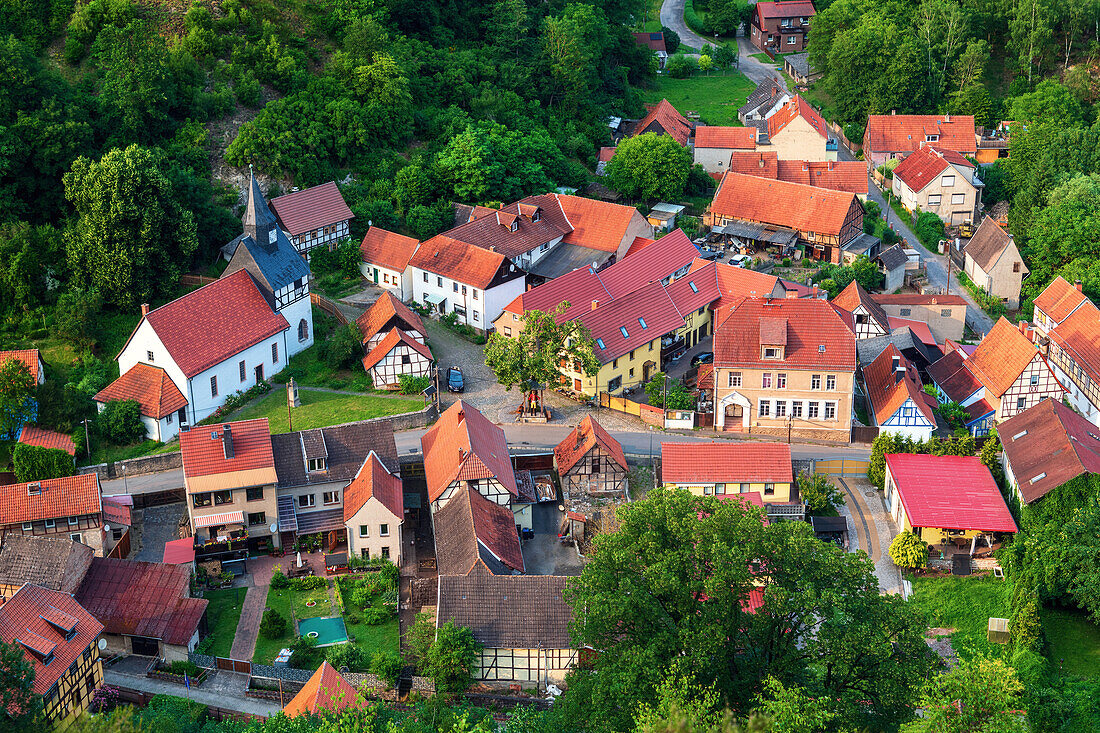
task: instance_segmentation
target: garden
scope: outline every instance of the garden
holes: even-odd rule
[[[330,599],[327,579],[313,576],[293,579],[288,578],[277,569],[272,578],[266,601],[266,608],[261,623],[252,661],[263,664],[271,664],[282,648],[292,648],[295,641],[295,622],[305,618],[327,617],[333,615],[333,607]]]
[[[417,411],[423,408],[425,402],[420,398],[407,399],[392,397],[328,392],[299,388],[301,406],[292,408],[293,430],[304,430]],[[268,418],[271,434],[290,432],[286,391],[278,388],[259,401],[245,408],[231,418],[235,420]]]
[[[651,89],[641,90],[642,101],[648,104],[655,104],[665,98],[681,113],[693,112],[698,114],[701,122],[711,125],[742,126],[737,117],[737,110],[756,86],[738,71],[731,69],[712,71],[707,75],[696,74],[687,78],[673,78],[669,73],[659,76]]]
[[[209,601],[207,609],[207,625],[210,632],[199,645],[198,652],[214,656],[229,658],[247,589],[245,588],[227,588],[218,590],[206,590],[201,597]]]

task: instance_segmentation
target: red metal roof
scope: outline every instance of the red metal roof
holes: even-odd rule
[[[699,251],[682,230],[677,228],[651,245],[645,248],[645,257],[627,257],[598,273],[600,280],[614,299],[630,293],[649,282],[663,279],[680,269],[688,267],[693,260],[699,256]]]
[[[343,508],[344,521],[349,522],[371,497],[377,498],[381,504],[400,520],[404,517],[402,485],[401,479],[391,474],[381,462],[376,453],[372,450],[368,455],[359,471],[344,491]]]
[[[780,443],[736,442],[706,443],[661,443],[662,482],[674,484],[762,482],[771,483],[793,483],[793,472],[789,445]]]
[[[755,150],[757,129],[754,127],[716,126],[701,126],[696,128],[695,137],[695,149],[706,148],[744,150]]]
[[[215,425],[199,426],[180,434],[180,444],[185,477],[194,477],[265,468],[275,469],[268,421],[265,417]],[[226,424],[230,427],[233,457],[226,460],[223,441],[223,429]]]
[[[727,171],[707,211],[719,217],[733,218],[788,227],[800,231],[811,231],[832,236],[839,236],[849,212],[858,202],[854,194],[806,185],[774,180]]]
[[[180,539],[167,541],[164,548],[163,563],[168,564],[189,564],[195,560],[194,538],[188,537]]]
[[[327,711],[339,711],[359,706],[364,700],[354,687],[341,676],[339,672],[324,660],[322,664],[300,691],[283,707],[283,713],[288,717]]]
[[[621,444],[616,440],[594,419],[587,415],[573,431],[555,447],[557,470],[561,473],[566,473],[592,448],[598,444],[608,454],[626,471],[628,468]]]
[[[24,656],[34,669],[33,691],[39,695],[45,695],[83,653],[92,645],[103,630],[103,626],[69,594],[28,584],[21,587],[0,609],[0,639],[9,644],[19,642],[53,652],[53,660],[46,666],[35,653],[24,651]],[[63,621],[77,632],[66,642],[65,633],[51,625],[50,620]]]
[[[887,454],[885,458],[887,469],[895,485],[910,523],[913,527],[996,532],[1017,532],[1017,527],[989,470],[976,456],[937,456],[921,454]]]
[[[101,511],[100,491],[97,473],[90,473],[68,477],[43,480],[38,482],[18,483],[0,486],[0,525],[5,525],[97,513]]]
[[[747,298],[731,307],[716,331],[714,339],[715,365],[724,367],[739,366],[777,369],[794,368],[835,369],[854,373],[856,366],[855,337],[845,321],[826,300],[814,299],[775,299]],[[761,322],[780,318],[786,318],[786,345],[783,359],[763,360]]]
[[[642,134],[654,122],[658,123],[665,133],[674,139],[682,146],[687,146],[691,133],[691,123],[672,106],[666,99],[662,99],[657,105],[646,105],[648,111],[646,116],[632,126],[632,135]]]
[[[660,282],[655,281],[641,287],[628,294],[600,305],[595,309],[583,310],[576,318],[587,327],[596,343],[594,353],[601,364],[607,363],[684,325],[684,319]]]
[[[18,443],[50,449],[57,449],[66,451],[70,455],[75,456],[75,444],[69,435],[52,430],[41,428],[34,425],[26,424],[21,430]]]
[[[421,437],[428,488],[429,501],[435,501],[453,481],[495,477],[513,496],[518,494],[504,430],[492,423],[473,407],[460,399],[444,412],[433,426]]]
[[[896,153],[916,150],[925,142],[933,142],[940,148],[973,155],[977,149],[973,116],[962,115],[939,116],[935,115],[870,115],[865,134],[870,146],[867,153]],[[927,136],[939,136],[936,140],[928,141]]]
[[[355,216],[347,205],[334,182],[330,182],[274,198],[269,201],[269,205],[278,218],[281,225],[290,235],[294,236],[333,224],[351,219]]]
[[[411,258],[420,244],[417,239],[388,231],[376,226],[370,226],[360,245],[361,258],[364,263],[372,264],[403,273]]]
[[[386,327],[395,316],[406,326],[406,330],[414,330],[425,336],[426,332],[422,321],[418,314],[407,306],[389,291],[384,291],[383,295],[365,312],[356,319],[363,344]]]
[[[94,400],[103,403],[114,400],[135,400],[139,403],[141,414],[158,420],[187,406],[188,402],[176,385],[162,368],[139,362],[112,383],[95,395]]]

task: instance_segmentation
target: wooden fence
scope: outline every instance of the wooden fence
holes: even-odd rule
[[[310,294],[311,303],[336,319],[340,325],[347,325],[349,321],[345,315],[338,308],[335,303],[316,293],[312,292]]]
[[[607,393],[600,393],[600,400],[601,407],[631,415],[637,416],[646,424],[660,427],[664,427],[665,414],[662,409],[646,404],[637,402],[621,397],[614,397]]]
[[[817,460],[814,465],[815,473],[836,476],[865,476],[869,466],[869,461],[864,459],[855,459],[841,458],[839,459]]]
[[[215,658],[215,664],[217,669],[233,672],[247,674],[251,674],[251,663],[247,661],[228,658],[220,658]]]
[[[214,282],[218,279],[216,278],[188,273],[181,276],[179,281],[182,286],[200,286],[209,284]]]
[[[129,556],[131,548],[131,532],[128,528],[123,534],[119,541],[107,556],[108,558],[125,559]]]
[[[879,433],[880,429],[878,426],[853,426],[851,430],[851,442],[856,443],[872,443]]]

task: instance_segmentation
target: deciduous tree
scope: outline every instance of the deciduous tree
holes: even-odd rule
[[[0,362],[0,437],[14,439],[16,431],[27,421],[34,419],[36,412],[34,397],[36,378],[22,361],[12,358],[7,358]]]
[[[973,659],[961,659],[953,669],[934,678],[928,686],[921,699],[922,718],[904,727],[905,733],[973,733],[977,731],[992,733],[1022,733],[1028,730],[1021,713],[1024,700],[1024,687],[1017,678],[1013,669],[1000,660],[977,657]]]
[[[894,563],[899,567],[909,569],[923,568],[927,565],[928,557],[927,545],[913,532],[901,532],[894,538],[889,548],[889,554]]]
[[[32,733],[43,729],[40,717],[43,706],[42,697],[34,693],[33,686],[35,675],[35,668],[28,660],[21,645],[17,643],[9,644],[0,640],[0,708],[5,711],[5,727],[15,733]]]
[[[676,200],[682,196],[692,164],[692,153],[668,135],[647,133],[621,141],[606,169],[606,174],[611,186],[629,198],[649,201],[657,199]]]

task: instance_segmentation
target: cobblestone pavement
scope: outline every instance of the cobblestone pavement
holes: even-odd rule
[[[163,562],[165,543],[170,540],[178,539],[179,520],[185,515],[185,505],[181,502],[135,510],[135,534],[137,553],[132,555],[133,559],[152,562]]]
[[[268,590],[268,585],[251,585],[247,590],[230,653],[230,658],[242,660],[251,660],[254,653],[259,628],[265,607]]]
[[[844,494],[846,504],[855,525],[860,548],[866,552],[874,564],[874,570],[882,592],[894,594],[901,593],[902,583],[901,573],[889,556],[888,549],[893,539],[898,533],[893,521],[886,509],[881,492],[866,480],[848,478],[837,480]]]

